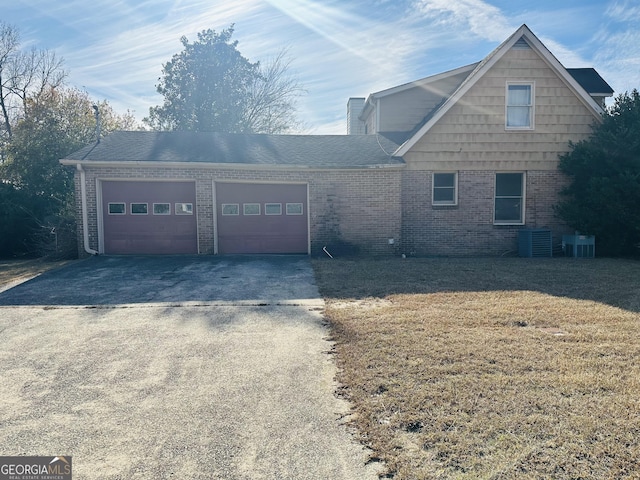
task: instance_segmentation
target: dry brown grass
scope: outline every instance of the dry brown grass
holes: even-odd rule
[[[39,259],[30,259],[28,260],[0,260],[0,289],[4,287],[33,277],[46,271],[64,265],[70,261],[47,261]]]
[[[332,323],[343,392],[354,404],[353,422],[375,456],[384,461],[392,479],[512,479],[599,479],[640,478],[640,262],[602,259],[588,260],[560,259],[430,259],[336,260],[314,260],[319,288],[327,301],[326,316]]]

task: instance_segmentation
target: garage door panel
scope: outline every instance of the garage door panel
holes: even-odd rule
[[[218,231],[218,253],[308,253],[307,185],[275,184],[254,184],[218,183],[216,187]],[[243,204],[260,204],[260,215],[244,215]],[[302,215],[287,215],[286,203],[302,204]],[[266,204],[281,204],[281,215],[266,215]],[[222,208],[224,204],[238,205],[237,215],[222,215]]]
[[[106,254],[192,254],[197,253],[197,221],[195,213],[195,182],[108,181],[102,181],[102,187],[104,250]],[[125,214],[109,215],[109,203],[125,203]],[[175,208],[176,203],[180,204],[185,203],[193,205],[193,215],[181,215]],[[132,204],[147,204],[147,214],[132,214]],[[168,215],[165,208],[158,208],[159,214],[154,213],[154,204],[169,204]]]

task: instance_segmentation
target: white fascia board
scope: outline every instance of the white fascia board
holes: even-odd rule
[[[436,113],[421,129],[394,152],[394,156],[402,157],[445,115],[452,106],[456,104],[469,89],[522,37],[524,36],[528,43],[565,82],[592,112],[597,119],[601,120],[602,109],[576,81],[571,76],[564,67],[542,43],[526,25],[522,25],[519,29],[477,65],[476,69],[447,100]]]
[[[214,163],[196,162],[168,162],[146,161],[85,161],[62,159],[60,163],[67,166],[74,166],[81,165],[86,168],[123,167],[166,168],[193,168],[237,170],[260,170],[271,171],[275,170],[282,171],[292,170],[305,171],[325,171],[329,170],[340,171],[377,170],[382,169],[400,169],[405,168],[406,164],[400,163],[370,165],[337,167],[325,166],[327,167],[319,167],[300,165],[247,164]]]
[[[560,77],[567,85],[585,105],[600,122],[604,111],[585,89],[575,80],[567,70],[536,36],[527,28],[527,33],[523,34],[531,47],[539,53],[543,59]]]
[[[374,102],[375,96],[374,94],[370,94],[365,101],[365,104],[359,116],[358,115],[358,120],[365,121],[370,112],[373,107],[374,109]]]
[[[380,98],[418,87],[422,87],[429,84],[463,73],[471,71],[477,67],[478,63],[474,63],[469,65],[468,65],[434,75],[418,80],[394,87],[372,94],[373,97]]]
[[[475,63],[444,72],[411,82],[370,94],[365,101],[365,105],[359,118],[360,120],[364,120],[367,116],[369,112],[375,106],[375,100],[414,88],[419,87],[423,87],[432,83],[463,73],[472,71],[473,69],[477,67],[478,63]]]

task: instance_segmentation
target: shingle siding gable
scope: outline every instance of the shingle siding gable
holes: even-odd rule
[[[409,151],[404,157],[410,169],[420,163],[428,163],[430,168],[439,165],[449,168],[473,168],[476,161],[479,168],[522,168],[523,162],[532,162],[529,167],[552,169],[557,167],[558,155],[567,151],[569,140],[578,141],[589,136],[594,119],[593,115],[537,53],[531,49],[511,49],[502,56],[431,128]],[[535,82],[535,129],[528,131],[506,131],[505,126],[506,81]]]

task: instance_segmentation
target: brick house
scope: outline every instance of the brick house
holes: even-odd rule
[[[480,62],[349,101],[347,111],[348,135],[251,135],[175,132],[116,132],[60,161],[75,167],[80,249],[88,254],[165,253],[321,253],[324,246],[341,251],[350,246],[364,254],[467,255],[499,255],[516,250],[519,229],[546,228],[557,238],[568,230],[552,213],[565,180],[557,168],[558,156],[568,150],[568,142],[586,138],[603,112],[604,98],[614,93],[594,69],[565,69],[525,24]]]

